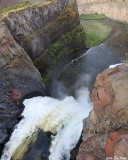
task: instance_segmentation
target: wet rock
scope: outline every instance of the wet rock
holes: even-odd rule
[[[5,83],[5,84],[9,86],[10,90],[14,89],[18,91],[16,92],[19,92],[21,98],[30,93],[34,91],[39,91],[43,94],[45,85],[42,83],[42,79],[40,74],[39,72],[33,64],[33,63],[27,54],[27,53],[15,40],[8,27],[6,23],[2,21],[0,21],[0,59],[1,59],[0,63],[0,67],[3,73],[2,73],[4,77]],[[16,100],[16,95],[12,94],[14,95],[12,96],[14,101]]]
[[[40,92],[40,96],[42,94],[43,96],[44,92],[44,86],[42,82],[41,81],[40,76],[37,76],[37,78],[36,79],[36,74],[38,75],[38,72],[37,73],[35,68],[35,73],[30,67],[34,68],[34,66],[32,67],[32,62],[28,67],[24,64],[25,65],[21,65],[20,63],[17,63],[16,67],[11,64],[10,65],[0,69],[0,155],[1,153],[5,143],[7,142],[13,130],[14,126],[18,123],[21,118],[20,115],[24,108],[24,107],[21,103],[23,99],[23,97],[32,92],[36,91]],[[21,70],[22,68],[22,72]]]
[[[0,156],[4,145],[8,140],[13,130],[15,125],[18,123],[21,118],[20,115],[24,108],[24,107],[21,103],[23,99],[26,95],[36,91],[40,92],[40,94],[44,95],[44,89],[45,87],[40,74],[38,70],[37,70],[28,56],[26,52],[13,38],[9,30],[4,22],[0,22]]]
[[[57,46],[55,47],[58,49],[58,45],[63,46],[57,39],[63,34],[68,38],[63,41],[68,41],[69,54],[71,50],[74,56],[77,52],[85,49],[85,43],[82,39],[79,33],[83,34],[83,29],[78,25],[80,24],[79,15],[77,7],[76,0],[67,0],[63,1],[61,0],[53,1],[47,1],[27,8],[23,8],[17,11],[13,11],[3,16],[2,14],[0,17],[0,153],[2,150],[4,145],[8,140],[15,126],[19,121],[21,119],[20,115],[23,110],[24,106],[21,105],[22,100],[26,97],[32,97],[32,94],[38,93],[38,95],[44,95],[45,86],[42,81],[42,77],[48,79],[49,74],[54,67],[56,63],[57,59],[56,57],[61,58],[62,54],[58,55],[59,51],[57,50],[58,54],[54,54],[53,51],[49,52],[46,52],[51,45],[56,41]],[[38,68],[38,69],[34,66],[33,62],[39,57],[40,63],[36,63]],[[63,54],[66,55],[67,54],[67,50],[64,43],[64,48]],[[38,70],[42,66],[43,70],[41,75]],[[76,30],[79,38],[76,40],[74,37],[76,34]],[[68,39],[72,42],[70,46]],[[44,72],[46,73],[47,77],[44,77]],[[69,31],[71,31],[71,35],[70,37]],[[49,68],[51,69],[48,74]],[[62,51],[61,47],[59,50]],[[41,154],[39,152],[39,157]],[[53,64],[51,67],[51,63]]]
[[[29,66],[29,70],[25,65],[24,63],[23,69],[24,67],[24,71],[21,72],[22,65],[19,64],[21,63],[17,63],[17,64],[12,70],[11,65],[8,69],[4,67],[5,68],[0,69],[0,155],[1,153],[5,143],[7,142],[13,130],[14,126],[18,123],[21,118],[20,115],[24,108],[24,107],[21,103],[24,97],[28,94],[33,92],[36,91],[40,92],[40,96],[42,94],[43,96],[44,92],[44,89],[43,84],[41,81],[40,76],[36,78],[35,79],[36,72],[32,72],[34,71],[32,69],[30,73],[30,67],[32,66]],[[39,84],[38,82],[39,79]]]
[[[48,49],[51,44],[55,42],[61,35],[73,30],[72,34],[75,35],[74,29],[80,24],[78,9],[75,0],[65,0],[63,3],[62,0],[58,0],[56,1],[48,1],[44,3],[42,1],[41,5],[36,5],[20,10],[11,12],[4,16],[1,15],[0,24],[0,153],[2,150],[4,145],[9,138],[15,126],[21,118],[20,115],[24,107],[21,103],[25,96],[30,98],[33,93],[38,93],[38,95],[44,95],[45,90],[45,86],[42,81],[42,77],[49,79],[46,77],[44,77],[43,72],[49,71],[47,64],[50,65],[51,61],[55,66],[56,62],[56,53],[53,57],[53,52],[47,54],[43,51]],[[67,38],[71,38],[72,47],[68,48],[71,50],[74,49],[74,45],[79,52],[82,46],[82,51],[85,47],[84,41],[81,41],[81,37],[79,40],[75,40],[69,36]],[[34,66],[33,62],[36,58],[40,59],[40,55],[43,59],[42,63],[38,63],[38,69]],[[40,74],[38,70],[40,67],[40,65],[44,65],[44,71]],[[83,33],[82,29],[77,28],[78,35],[80,38],[79,32]],[[75,44],[80,43],[80,49],[78,45]],[[75,50],[72,54],[77,54]],[[68,52],[65,50],[64,55]],[[47,58],[44,58],[45,54]],[[54,66],[50,67],[53,69]],[[31,57],[33,61],[30,58]]]
[[[18,116],[21,112],[22,111],[21,107],[17,107],[11,100],[10,98],[10,94],[5,80],[1,70],[0,71],[0,154],[1,154],[4,144],[6,143],[9,137],[9,135],[12,131],[13,128],[18,121]]]
[[[16,89],[12,89],[9,91],[12,97],[12,101],[18,105],[20,104],[21,97],[21,93],[17,90]]]
[[[19,98],[20,100],[20,96],[22,98],[26,95],[36,91],[41,93],[42,95],[44,94],[44,90],[45,86],[42,80],[41,76],[39,72],[35,67],[27,55],[19,55],[21,56],[17,57],[11,61],[11,64],[7,65],[3,68],[3,72],[5,79],[9,86],[10,90],[12,96],[11,96],[13,101],[16,102],[17,102]]]
[[[43,160],[48,160],[49,158],[50,153],[49,149],[50,147],[52,138],[51,137],[52,134],[49,132],[44,132],[41,130],[40,132],[39,130],[38,137],[35,142],[33,146],[31,143],[29,150],[29,152],[24,155],[23,160],[40,160],[38,159]]]

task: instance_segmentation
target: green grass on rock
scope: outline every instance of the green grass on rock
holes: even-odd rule
[[[128,34],[128,23],[123,24],[125,25],[125,28]]]
[[[90,19],[88,20],[94,20],[108,18],[106,16],[102,14],[95,13],[93,14],[81,14],[80,17],[82,19],[88,19],[86,20]]]
[[[23,8],[32,4],[31,2],[27,1],[26,2],[17,4],[18,5],[15,5],[5,8],[1,10],[0,9],[0,14],[5,14],[14,10],[16,10],[22,8]]]
[[[86,36],[86,45],[88,48],[99,45],[100,44],[107,39],[111,32],[111,27],[102,21],[100,20],[95,20],[89,19],[91,20],[85,20],[81,19],[81,23],[84,29]],[[100,18],[100,15],[99,16]]]

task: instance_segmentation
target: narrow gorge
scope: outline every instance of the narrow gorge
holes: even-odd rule
[[[47,0],[39,0],[36,2],[32,0],[27,1],[21,0],[10,1],[6,0],[6,3],[2,0],[0,5],[0,150],[1,160],[103,160],[110,159],[114,160],[116,158],[127,160],[128,156],[128,102],[127,98],[128,88],[128,67],[127,63],[128,57],[128,33],[126,25],[127,19],[127,1],[123,2],[120,0],[115,3],[114,1],[78,0]],[[108,3],[115,5],[116,10],[112,7],[109,14],[101,12],[99,8],[94,10],[92,7]],[[84,15],[87,13],[94,13],[96,12],[107,15]],[[122,8],[118,9],[117,4]]]

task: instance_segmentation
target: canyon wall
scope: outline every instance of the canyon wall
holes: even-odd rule
[[[71,52],[70,54],[78,56],[78,51],[85,48],[83,33],[82,29],[79,25],[80,21],[79,20],[79,16],[76,3],[74,0],[67,0],[63,2],[61,1],[63,0],[59,0],[56,2],[49,1],[43,2],[38,6],[39,5],[35,5],[27,9],[16,12],[13,12],[10,14],[3,20],[7,25],[14,38],[27,52],[27,53],[31,58],[42,74],[42,76],[47,78],[50,74],[51,71],[48,69],[52,68],[58,59],[64,57],[62,56]],[[69,33],[66,35],[67,32],[71,32]],[[57,39],[60,38],[59,40]]]
[[[45,85],[44,82],[49,80],[53,69],[58,61],[68,54],[71,57],[77,57],[85,48],[85,39],[82,27],[80,26],[79,15],[77,7],[75,0],[59,0],[55,1],[47,1],[37,4],[39,3],[22,8],[14,10],[5,14],[1,15],[0,20],[0,98],[0,107],[1,111],[0,118],[1,122],[0,129],[0,155],[4,145],[7,141],[15,125],[20,119],[20,114],[23,109],[22,103],[21,103],[24,98],[29,97],[40,95],[46,95]],[[38,68],[40,71],[39,73]]]
[[[108,1],[104,0],[86,0],[88,1],[84,0],[77,0],[79,10],[80,14],[85,14],[96,13],[103,14],[112,19],[117,20],[123,22],[128,22],[128,1],[126,0],[115,0],[117,1],[111,0]]]
[[[0,0],[0,10],[5,8],[8,7],[19,4],[19,3],[23,3],[28,2],[35,3],[35,0]],[[36,2],[42,2],[47,0],[36,0]]]

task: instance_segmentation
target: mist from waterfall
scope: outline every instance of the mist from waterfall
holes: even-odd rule
[[[83,86],[81,86],[76,92],[76,100],[73,96],[68,96],[62,100],[58,100],[53,98],[47,97],[36,97],[29,99],[27,99],[23,102],[25,106],[25,108],[22,114],[23,118],[17,126],[16,126],[14,131],[9,141],[6,145],[2,155],[1,160],[10,160],[12,156],[15,160],[15,156],[22,155],[16,152],[19,146],[20,146],[24,147],[25,145],[21,146],[34,134],[37,133],[41,129],[45,132],[49,132],[53,133],[52,140],[50,149],[50,153],[49,160],[61,160],[64,158],[65,160],[69,160],[70,158],[70,152],[76,145],[80,138],[83,127],[83,119],[87,117],[89,113],[92,108],[92,104],[91,104],[89,92],[87,88]],[[21,151],[25,150],[24,148],[20,148]]]

